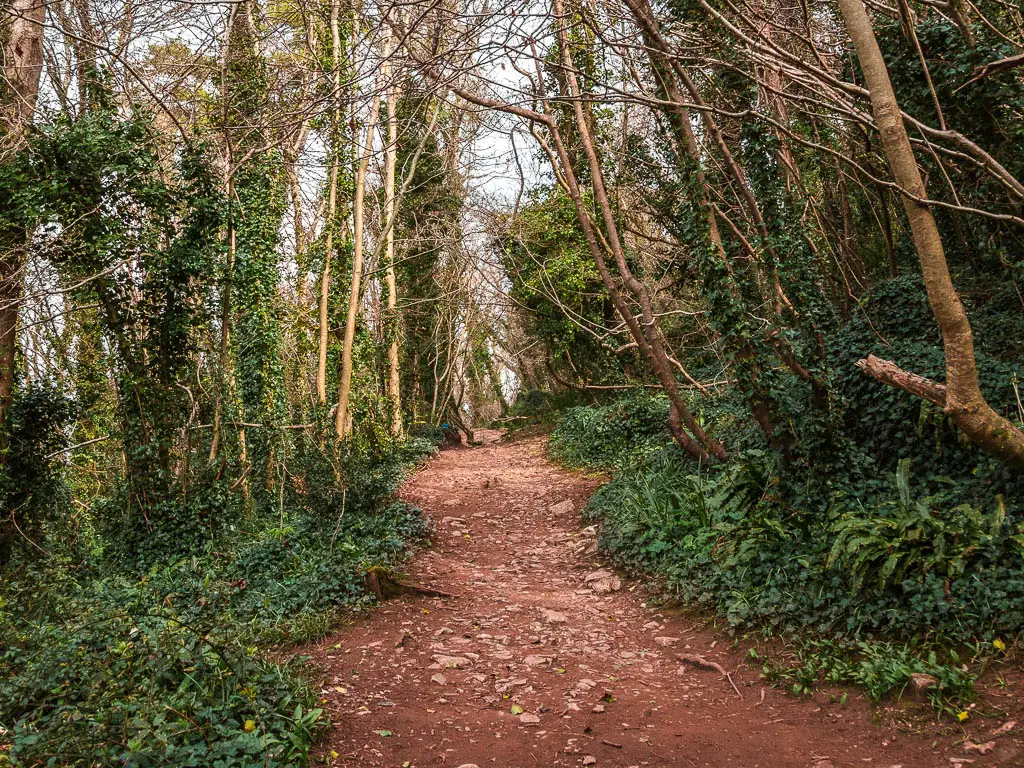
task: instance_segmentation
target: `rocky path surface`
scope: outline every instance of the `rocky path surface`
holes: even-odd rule
[[[1022,765],[1016,738],[999,738],[989,754],[965,750],[963,738],[910,733],[872,723],[873,710],[852,690],[846,704],[797,699],[765,685],[726,638],[645,606],[643,588],[621,580],[601,562],[592,530],[581,530],[579,512],[595,483],[557,468],[545,459],[543,440],[500,443],[489,433],[484,447],[444,451],[407,483],[402,496],[422,507],[437,524],[432,547],[422,551],[408,564],[409,581],[455,594],[452,599],[408,595],[390,602],[312,649],[312,662],[322,669],[324,699],[336,722],[325,741],[322,759],[333,766],[406,768],[488,766],[519,768],[592,765],[602,768],[638,766],[818,768]]]

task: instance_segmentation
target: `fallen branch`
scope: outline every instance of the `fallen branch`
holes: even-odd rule
[[[716,662],[707,660],[705,657],[694,654],[679,654],[678,659],[682,661],[688,662],[705,669],[710,669],[719,673],[724,676],[728,676],[728,672],[721,665]]]
[[[374,567],[367,570],[363,578],[364,587],[377,597],[378,602],[382,602],[404,594],[412,594],[431,597],[453,598],[457,595],[441,591],[409,584],[398,581],[384,568]]]
[[[964,85],[967,85],[993,74],[1024,65],[1024,53],[1022,53],[976,67],[972,73],[972,78]]]
[[[890,386],[920,397],[944,408],[946,404],[946,386],[903,369],[893,362],[869,354],[867,358],[859,360],[854,364],[867,375]]]
[[[705,657],[694,654],[679,654],[677,658],[682,661],[688,662],[703,668],[717,671],[727,679],[738,697],[742,699],[743,697],[728,671],[716,662],[707,660]]]

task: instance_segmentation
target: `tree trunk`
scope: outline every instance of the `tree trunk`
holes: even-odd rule
[[[603,180],[603,173],[585,113],[573,62],[570,55],[564,22],[565,16],[562,0],[554,0],[555,13],[558,20],[558,39],[562,65],[572,101],[581,145],[588,161],[595,199],[601,212],[610,251],[626,286],[639,301],[643,323],[641,328],[626,305],[619,309],[624,321],[635,326],[634,337],[638,335],[644,339],[648,358],[670,402],[669,428],[685,450],[696,458],[706,459],[708,452],[720,460],[726,457],[724,447],[705,433],[681,397],[669,360],[646,286],[634,276],[628,265],[615,218]],[[603,278],[607,268],[598,263]],[[565,172],[568,177],[573,170],[567,167]],[[690,434],[682,429],[684,423]],[[609,277],[606,286],[612,282]]]
[[[396,85],[390,84],[387,93],[387,135],[385,151],[385,214],[386,238],[385,251],[387,298],[387,326],[390,337],[388,351],[388,363],[389,373],[388,390],[391,412],[391,433],[398,438],[403,432],[401,405],[400,359],[395,258],[394,224],[396,213],[395,179],[396,173],[398,131],[396,110],[398,98]]]
[[[42,41],[45,18],[44,0],[7,0],[4,15],[10,20],[0,30],[2,41],[4,82],[0,84],[0,118],[3,128],[5,152],[17,152],[24,146],[26,132],[31,124],[39,90],[43,61]],[[1,228],[0,255],[0,448],[6,448],[5,430],[13,397],[16,372],[17,329],[22,290],[22,274],[27,253],[28,233],[20,229],[20,225],[10,230],[5,226]]]
[[[320,286],[318,313],[318,364],[316,377],[317,401],[322,405],[327,402],[326,385],[326,376],[328,341],[328,316],[330,289],[330,272],[334,243],[334,234],[337,212],[337,198],[340,144],[341,140],[341,63],[340,54],[341,42],[339,24],[340,0],[333,0],[330,20],[332,47],[333,90],[332,99],[334,105],[331,121],[331,143],[332,161],[330,170],[325,251]]]
[[[839,5],[863,71],[870,94],[873,113],[893,175],[902,192],[902,198],[922,270],[930,306],[941,330],[946,360],[946,388],[943,410],[968,437],[985,451],[1018,468],[1024,468],[1024,433],[1011,422],[994,411],[980,392],[975,359],[972,330],[966,313],[951,279],[939,231],[930,208],[920,201],[927,198],[927,192],[913,153],[887,69],[862,0],[839,0]],[[921,396],[915,388],[905,387],[898,377],[881,377],[881,381]],[[864,366],[864,371],[873,376],[874,367]]]
[[[683,106],[685,100],[677,85],[665,42],[646,0],[625,0],[641,30],[649,60],[661,95],[669,104],[664,108],[676,146],[676,151],[682,166],[684,154],[693,166],[700,197],[699,203],[706,216],[708,237],[715,252],[731,277],[733,272],[721,235],[704,168],[704,160],[694,132],[689,111]],[[761,368],[752,344],[746,340],[736,356],[751,366],[751,412],[769,443],[777,447],[776,427],[768,399],[762,395],[757,384]],[[730,280],[729,289],[735,301],[740,302],[739,290],[734,281]],[[746,187],[745,178],[735,175],[739,185]],[[713,126],[708,131],[718,135],[717,127]],[[708,123],[708,115],[702,114],[702,121]]]
[[[346,436],[350,428],[349,409],[353,363],[353,348],[360,296],[363,264],[364,205],[367,170],[373,146],[373,139],[380,108],[380,100],[377,93],[382,77],[378,77],[377,86],[374,90],[373,101],[366,129],[366,138],[356,175],[353,205],[353,259],[348,308],[343,341],[342,361],[338,392],[338,405],[335,416],[335,431],[338,438]],[[390,36],[385,48],[385,61],[390,57],[391,41]]]

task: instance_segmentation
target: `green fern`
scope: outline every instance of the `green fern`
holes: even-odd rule
[[[854,589],[860,591],[867,584],[878,591],[916,575],[936,572],[948,579],[962,575],[968,564],[1000,532],[1005,520],[1005,508],[1002,497],[996,496],[995,511],[987,515],[969,504],[962,504],[947,510],[940,510],[941,498],[934,494],[914,500],[910,484],[910,461],[902,460],[895,475],[899,500],[882,504],[873,512],[867,512],[861,507],[855,512],[848,512],[833,524],[831,529],[835,539],[828,558],[828,565],[841,567],[852,576]]]

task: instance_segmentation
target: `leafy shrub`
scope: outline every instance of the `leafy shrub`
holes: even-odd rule
[[[0,659],[6,674],[0,684],[0,700],[12,743],[9,759],[13,766],[55,762],[60,765],[207,766],[291,765],[304,760],[321,719],[313,691],[300,683],[293,668],[265,661],[223,632],[206,635],[165,611],[136,616],[106,605],[88,612],[88,621],[72,624],[4,625],[5,636],[15,640]]]
[[[817,682],[823,680],[833,684],[852,684],[861,687],[870,700],[877,702],[888,696],[901,694],[915,673],[934,676],[938,683],[928,693],[931,703],[939,710],[949,709],[957,703],[972,698],[974,677],[961,667],[959,656],[953,651],[946,651],[947,659],[943,663],[934,647],[925,650],[913,644],[900,644],[882,641],[865,641],[843,644],[827,640],[804,639],[798,643],[793,663],[785,665],[766,660],[763,666],[763,677],[772,682],[787,682],[795,695],[809,694]],[[751,657],[757,660],[758,654],[752,648]]]
[[[45,382],[30,386],[17,392],[11,408],[5,454],[0,464],[0,503],[5,514],[0,520],[0,568],[4,567],[18,550],[40,548],[48,545],[47,524],[59,524],[70,506],[70,494],[59,469],[56,454],[68,444],[64,428],[74,418],[75,406],[56,385]],[[78,537],[65,530],[63,535],[54,538],[67,541]],[[74,549],[65,544],[64,549]]]
[[[838,564],[852,576],[854,589],[862,589],[869,578],[874,580],[873,588],[883,589],[891,584],[900,584],[916,572],[922,573],[934,572],[948,582],[964,573],[1001,534],[1005,518],[1005,506],[1001,496],[996,496],[994,513],[986,516],[969,504],[961,504],[947,510],[937,511],[935,507],[943,498],[937,494],[913,499],[909,479],[910,460],[902,460],[896,475],[899,498],[884,501],[876,512],[869,514],[845,514],[831,526],[834,542],[829,557],[829,565]]]
[[[260,649],[269,644],[307,642],[323,637],[340,617],[372,602],[361,582],[365,566],[397,564],[405,555],[408,542],[425,535],[424,521],[418,510],[390,498],[403,472],[432,446],[424,440],[393,447],[356,497],[366,506],[339,505],[328,514],[324,508],[302,507],[287,520],[241,527],[172,558],[155,561],[144,574],[110,556],[74,569],[53,561],[7,573],[0,600],[0,724],[10,745],[7,755],[11,766],[57,765],[205,766],[306,765],[315,734],[325,723],[314,692],[304,680],[301,661],[268,661]]]
[[[649,456],[667,449],[672,450],[671,438],[667,428],[668,404],[666,399],[648,394],[642,391],[604,405],[594,406],[579,406],[568,409],[562,416],[550,444],[551,455],[564,464],[575,467],[588,467],[607,470],[630,464],[641,464]]]
[[[954,477],[935,474],[935,463],[926,464],[920,477],[911,477],[909,459],[899,462],[895,478],[879,466],[882,460],[854,443],[842,445],[844,460],[805,468],[781,467],[775,454],[761,447],[740,448],[723,464],[699,467],[671,443],[655,398],[643,395],[611,404],[567,411],[551,438],[551,455],[570,465],[614,470],[612,479],[591,498],[584,514],[601,523],[600,545],[621,563],[658,576],[667,592],[682,601],[711,607],[735,625],[800,637],[827,634],[837,649],[826,664],[807,663],[790,676],[805,688],[821,677],[860,684],[880,696],[903,686],[911,672],[924,671],[943,679],[941,702],[965,696],[971,682],[949,649],[1017,633],[1024,624],[1024,524],[1019,481],[984,459],[963,465]],[[705,407],[705,418],[732,417],[736,395],[726,395]],[[925,450],[920,442],[910,446],[915,455]],[[933,434],[920,438],[935,449]]]

